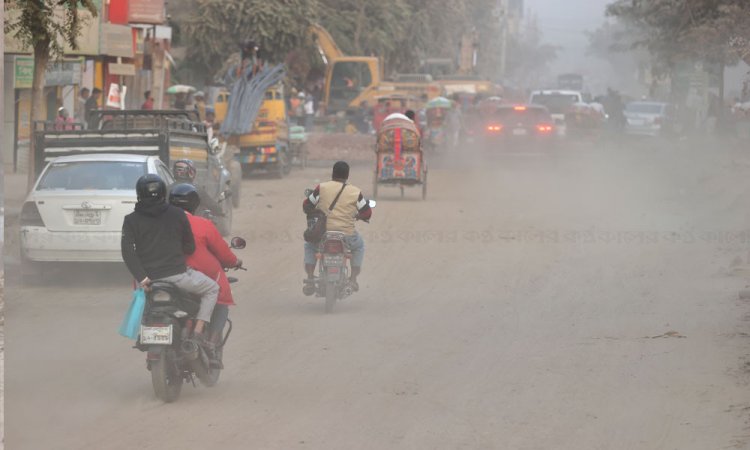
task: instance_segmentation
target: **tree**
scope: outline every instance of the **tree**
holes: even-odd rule
[[[617,0],[607,6],[607,15],[618,18],[641,36],[632,43],[632,47],[645,47],[654,55],[664,70],[669,71],[681,60],[693,60],[722,65],[732,65],[737,63],[739,59],[738,53],[732,49],[731,42],[739,38],[750,39],[750,4],[745,0],[655,0],[647,1]]]
[[[655,58],[654,72],[657,76],[664,73],[674,75],[678,66],[688,63],[701,63],[706,67],[715,68],[712,75],[718,80],[719,92],[719,100],[723,102],[724,92],[724,67],[738,62],[743,53],[733,43],[750,39],[750,4],[745,0],[617,0],[607,6],[607,14],[622,20],[625,24],[636,29],[642,37],[632,45],[647,48]],[[672,101],[687,97],[687,83],[683,81],[681,90],[677,93],[676,84],[672,83]]]
[[[587,32],[588,42],[587,55],[601,59],[609,63],[613,70],[616,84],[631,87],[642,88],[636,81],[645,81],[647,71],[654,67],[656,62],[645,48],[637,48],[634,44],[639,39],[639,35],[635,28],[627,26],[619,19],[604,22],[598,29]],[[659,79],[655,76],[652,80],[652,93]],[[639,75],[636,79],[635,74]]]
[[[311,0],[196,0],[192,13],[182,27],[183,38],[187,47],[187,60],[191,62],[193,69],[203,75],[207,82],[212,80],[219,68],[225,65],[230,56],[239,51],[239,45],[246,41],[252,40],[259,44],[265,57],[271,62],[282,62],[289,52],[304,45],[310,23],[315,20],[318,10],[318,2]]]
[[[47,67],[51,59],[63,57],[65,45],[74,50],[78,48],[78,39],[83,24],[78,9],[82,6],[96,18],[97,10],[93,0],[17,0],[10,2],[6,0],[6,20],[4,24],[4,32],[11,35],[33,51],[34,61],[34,70],[32,86],[32,95],[31,116],[32,122],[44,120],[42,113],[44,97],[43,92]],[[30,147],[28,181],[29,190],[35,181],[35,156],[34,139],[32,139]]]
[[[404,55],[409,54],[413,51],[413,47],[402,45],[406,39],[408,26],[413,16],[413,11],[404,0],[384,0],[380,1],[362,0],[320,0],[320,16],[321,25],[327,29],[344,53],[357,56],[368,56],[373,55],[381,57],[386,68],[390,71],[398,70],[405,59]]]

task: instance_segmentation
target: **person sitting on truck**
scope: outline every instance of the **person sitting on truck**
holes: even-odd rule
[[[154,108],[154,100],[151,96],[151,92],[152,91],[148,90],[144,93],[145,102],[141,105],[141,109],[146,110],[153,110]]]
[[[55,130],[59,131],[66,130],[72,130],[74,121],[72,117],[70,117],[68,111],[63,107],[58,108],[58,114],[55,120]]]
[[[122,230],[121,247],[122,258],[131,273],[144,290],[148,290],[153,282],[160,281],[171,283],[180,290],[200,297],[200,307],[194,329],[195,338],[202,346],[210,348],[203,333],[205,323],[210,321],[219,293],[219,285],[206,275],[186,266],[186,256],[194,253],[196,249],[195,239],[188,219],[183,210],[166,203],[167,189],[165,182],[156,174],[148,174],[140,177],[136,184],[137,201],[134,211],[124,218]]]

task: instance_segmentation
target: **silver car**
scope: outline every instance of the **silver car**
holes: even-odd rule
[[[657,136],[663,135],[672,130],[673,122],[673,112],[670,104],[661,102],[641,101],[627,103],[624,113],[626,120],[625,129],[626,133],[636,135]]]

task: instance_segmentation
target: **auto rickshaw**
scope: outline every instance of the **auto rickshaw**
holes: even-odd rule
[[[423,156],[420,134],[415,124],[405,116],[398,114],[394,114],[383,121],[381,128],[377,135],[376,152],[377,160],[373,188],[373,197],[377,197],[379,185],[399,187],[402,199],[405,194],[405,187],[422,186],[422,200],[426,199],[427,191],[427,166]]]
[[[455,111],[453,111],[453,103],[449,99],[442,97],[438,97],[426,103],[425,108],[427,121],[427,125],[424,131],[424,140],[425,146],[429,151],[436,152],[442,152],[450,148],[454,148],[457,143],[458,133],[460,127],[456,120]]]
[[[416,97],[408,95],[398,94],[393,94],[391,95],[376,97],[376,103],[373,107],[373,127],[376,132],[378,131],[384,119],[391,114],[396,113],[403,113],[409,109],[417,111],[418,107],[418,101]]]

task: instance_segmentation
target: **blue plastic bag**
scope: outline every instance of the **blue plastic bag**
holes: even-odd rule
[[[119,334],[130,339],[135,340],[137,339],[140,331],[140,327],[145,305],[145,293],[142,288],[138,288],[133,293],[133,299],[119,329]]]

